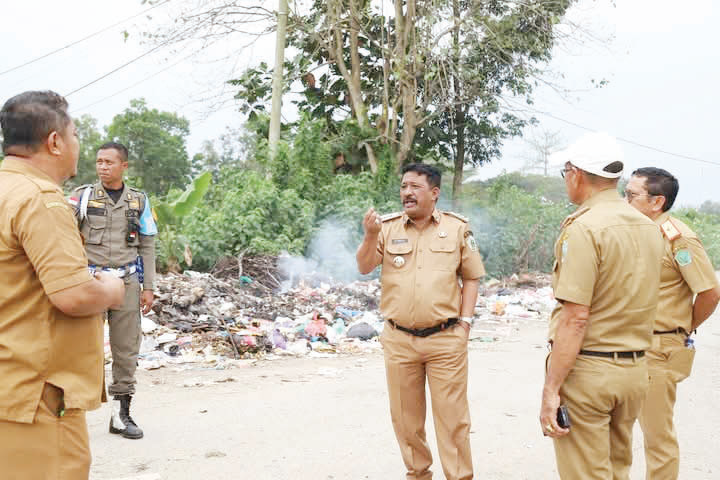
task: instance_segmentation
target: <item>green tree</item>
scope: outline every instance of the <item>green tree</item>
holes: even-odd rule
[[[304,4],[293,3],[288,22],[287,46],[298,54],[285,62],[285,93],[302,79],[304,90],[297,106],[302,111],[327,120],[326,139],[330,139],[351,122],[356,134],[353,150],[361,150],[363,164],[377,174],[382,149],[389,148],[396,167],[415,159],[446,161],[454,172],[453,196],[460,194],[464,166],[497,158],[503,139],[519,134],[528,120],[507,103],[509,95],[531,103],[533,88],[549,59],[558,35],[557,27],[573,0],[528,0],[523,2],[451,0],[420,2],[413,0],[394,0],[390,4],[359,0],[315,0]],[[252,25],[275,25],[273,12],[260,5],[244,6],[234,2],[209,3],[198,0],[188,3],[176,21],[149,34],[158,44],[197,41],[201,44],[253,30]],[[263,63],[228,82],[237,87],[242,110],[251,120],[269,110],[273,69]],[[345,158],[352,157],[355,152],[343,151]]]
[[[459,196],[464,165],[482,163],[498,157],[503,139],[520,134],[527,121],[501,101],[510,94],[530,102],[534,84],[548,60],[556,38],[555,28],[572,1],[470,2],[463,0],[442,0],[433,2],[397,1],[393,12],[376,11],[367,0],[315,0],[308,15],[294,15],[291,19],[288,43],[300,53],[285,65],[288,80],[303,79],[304,96],[297,103],[299,110],[327,119],[330,133],[337,133],[343,123],[351,119],[358,128],[358,143],[364,147],[366,161],[373,172],[377,171],[377,149],[386,144],[393,152],[397,166],[416,159],[447,162],[454,172],[453,197]],[[271,71],[267,65],[261,64],[229,83],[240,88],[236,98],[242,100],[241,109],[251,116],[265,110],[269,101]]]
[[[139,187],[152,194],[164,195],[173,187],[181,189],[190,182],[191,164],[186,147],[186,138],[189,134],[189,121],[173,112],[165,112],[149,108],[143,98],[130,101],[130,106],[121,114],[115,116],[107,129],[107,138],[125,144],[129,150],[130,175],[138,180]]]
[[[79,118],[73,119],[77,129],[80,146],[78,165],[78,172],[77,176],[65,183],[66,188],[71,189],[83,184],[94,183],[97,179],[95,165],[97,149],[103,142],[103,136],[98,127],[98,121],[90,115],[85,114]]]
[[[221,158],[212,141],[204,140],[201,146],[201,151],[195,154],[192,159],[192,172],[194,176],[204,171],[207,171],[212,173],[214,179],[216,180],[221,166]]]

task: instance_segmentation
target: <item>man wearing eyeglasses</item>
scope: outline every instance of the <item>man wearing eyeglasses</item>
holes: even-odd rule
[[[654,480],[673,480],[679,477],[679,448],[673,421],[673,411],[676,398],[677,384],[689,376],[695,355],[694,343],[690,337],[691,333],[713,313],[720,299],[720,287],[713,267],[698,237],[688,226],[668,213],[675,201],[679,188],[678,180],[667,171],[657,168],[643,168],[635,170],[625,190],[625,197],[630,204],[661,227],[664,237],[664,247],[658,310],[654,325],[653,345],[647,353],[650,376],[650,389],[639,419],[644,435],[647,471],[646,478]]]
[[[602,133],[592,133],[584,136],[566,150],[557,154],[566,164],[562,172],[569,199],[580,207],[564,221],[555,249],[556,260],[553,273],[553,291],[558,303],[551,316],[549,338],[551,346],[542,398],[540,420],[543,434],[553,438],[559,475],[563,479],[603,480],[607,479],[628,480],[632,458],[632,430],[648,388],[649,382],[645,351],[651,347],[653,321],[657,306],[663,243],[658,226],[624,202],[616,190],[623,168],[622,153],[614,138]],[[557,411],[562,403],[567,407],[571,421],[571,428],[562,428],[557,421]]]

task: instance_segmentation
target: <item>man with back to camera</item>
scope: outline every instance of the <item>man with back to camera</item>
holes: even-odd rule
[[[84,185],[74,190],[71,200],[80,230],[85,240],[85,247],[91,269],[111,270],[125,281],[125,300],[121,308],[108,310],[109,333],[112,358],[112,382],[107,390],[114,398],[109,428],[110,433],[121,435],[125,438],[138,439],[143,437],[143,432],[136,424],[130,413],[131,400],[135,392],[137,360],[142,338],[140,311],[148,314],[153,302],[153,288],[155,273],[155,258],[154,241],[157,230],[151,211],[150,203],[146,194],[125,184],[122,178],[128,167],[128,149],[118,142],[108,142],[98,149],[95,166],[100,180],[95,185]]]
[[[29,480],[76,480],[89,477],[90,453],[85,411],[99,408],[103,395],[103,329],[101,311],[122,304],[124,288],[121,280],[100,272],[93,277],[87,269],[87,261],[72,213],[65,200],[59,184],[76,175],[79,147],[75,125],[67,112],[68,104],[63,97],[51,91],[30,91],[11,97],[0,110],[0,120],[5,158],[0,169],[0,329],[0,464],[3,478]]]
[[[556,260],[553,271],[553,290],[558,303],[551,315],[549,341],[551,346],[542,398],[540,419],[543,435],[553,437],[559,478],[570,480],[628,480],[632,460],[632,429],[648,389],[648,370],[645,352],[651,347],[653,321],[656,313],[663,242],[658,226],[624,202],[617,191],[617,183],[623,171],[622,153],[614,138],[602,133],[585,134],[569,148],[557,155],[566,163],[562,171],[569,199],[580,207],[564,221],[555,249]],[[570,429],[560,427],[556,417],[562,401],[567,408],[571,422]]]
[[[404,211],[380,217],[371,207],[363,219],[365,235],[356,256],[359,273],[366,274],[381,264],[381,310],[386,323],[380,338],[384,352],[391,417],[409,480],[430,480],[432,459],[425,432],[426,403],[425,390],[426,377],[430,390],[438,445],[445,478],[449,480],[465,480],[473,478],[470,444],[470,417],[467,396],[468,365],[467,344],[477,298],[479,280],[485,273],[481,257],[466,218],[450,212],[441,212],[435,208],[440,192],[441,174],[437,168],[422,163],[404,166],[400,194]]]
[[[694,345],[690,336],[714,311],[720,299],[720,288],[714,268],[697,235],[685,224],[669,214],[679,191],[679,181],[666,170],[649,167],[635,170],[625,189],[625,196],[628,203],[659,225],[664,237],[664,244],[658,310],[654,325],[652,348],[647,352],[650,377],[650,388],[639,418],[639,422],[643,431],[646,460],[646,479],[651,480],[677,480],[679,473],[679,448],[673,420],[673,413],[678,383],[688,377],[691,371],[695,353]]]

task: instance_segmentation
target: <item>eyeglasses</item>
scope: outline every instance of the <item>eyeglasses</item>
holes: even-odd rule
[[[565,178],[567,172],[570,172],[574,170],[574,168],[564,168],[560,170],[560,174],[563,179]]]
[[[624,192],[624,197],[629,201],[627,202],[632,202],[635,198],[640,197],[652,197],[657,195],[647,194],[642,194],[633,192],[626,190]]]

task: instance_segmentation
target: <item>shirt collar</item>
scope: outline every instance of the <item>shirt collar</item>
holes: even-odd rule
[[[112,197],[109,195],[108,190],[103,184],[101,180],[96,183],[95,191],[102,190],[104,195],[112,201]],[[113,203],[117,204],[124,198],[126,197],[126,193],[127,187],[123,180],[122,188],[120,190],[122,194],[118,197],[118,201]],[[112,190],[115,191],[117,190]]]
[[[624,201],[620,196],[615,187],[613,187],[608,189],[597,192],[580,205],[580,208],[590,208],[600,203],[610,202],[615,201]]]
[[[433,221],[437,224],[439,224],[441,219],[441,215],[439,211],[440,210],[434,209],[432,214],[431,217]],[[412,221],[404,211],[402,218],[403,222],[403,225],[407,225],[407,224],[412,222]]]
[[[56,182],[49,175],[25,161],[12,157],[6,157],[3,161],[0,170],[24,174],[30,176],[49,181],[56,185]]]

